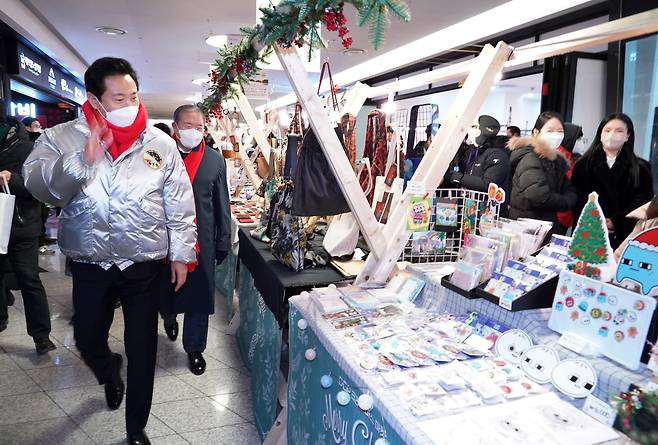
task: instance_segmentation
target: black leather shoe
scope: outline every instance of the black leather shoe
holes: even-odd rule
[[[34,341],[37,354],[41,355],[45,354],[50,351],[56,349],[56,345],[48,338],[35,339]]]
[[[128,443],[131,445],[150,445],[151,443],[148,437],[144,431],[139,431],[141,432],[130,434],[132,433],[128,433],[127,436]]]
[[[123,381],[120,376],[120,372],[123,359],[120,354],[114,354],[116,362],[116,374],[110,382],[105,383],[104,387],[107,405],[112,410],[118,409],[122,402],[125,390],[125,386]]]
[[[1,320],[0,323],[0,332],[2,332],[7,329],[8,323],[8,321],[6,320]]]
[[[192,373],[198,376],[203,374],[206,369],[206,362],[201,352],[189,352],[188,355],[189,363],[189,367]]]
[[[170,326],[166,326],[165,324],[165,331],[167,335],[168,338],[172,341],[176,341],[179,331],[179,325],[177,321],[173,321],[175,322]]]

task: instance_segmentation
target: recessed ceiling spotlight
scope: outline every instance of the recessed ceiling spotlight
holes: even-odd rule
[[[115,36],[118,35],[124,35],[128,32],[125,30],[120,28],[108,26],[99,26],[101,27],[96,27],[96,30],[107,35]]]
[[[228,43],[228,36],[226,35],[213,34],[208,36],[205,40],[206,43],[211,46],[218,48],[220,48],[224,46]]]
[[[358,48],[350,48],[342,51],[343,54],[346,55],[350,56],[357,55],[362,55],[366,53],[366,50]]]
[[[207,76],[206,78],[202,78],[194,79],[192,82],[193,84],[198,85],[202,85],[209,82],[209,78]]]

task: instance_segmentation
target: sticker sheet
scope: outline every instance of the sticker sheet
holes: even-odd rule
[[[553,310],[548,324],[549,328],[560,333],[568,332],[586,339],[598,345],[601,353],[611,359],[633,370],[638,368],[653,314],[656,307],[656,300],[607,283],[603,283],[568,271],[562,271],[552,306]]]

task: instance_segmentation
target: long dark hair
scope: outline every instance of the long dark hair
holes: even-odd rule
[[[556,112],[552,111],[545,111],[540,114],[537,119],[533,128],[533,130],[541,131],[541,130],[548,121],[554,118],[558,120],[561,124],[564,130],[564,120],[560,114]]]
[[[593,140],[591,145],[578,162],[585,162],[588,170],[590,170],[593,162],[597,156],[605,155],[601,138],[603,128],[611,121],[616,119],[622,121],[626,126],[629,137],[622,147],[619,153],[623,153],[629,166],[630,174],[634,187],[638,187],[640,180],[640,168],[638,159],[634,152],[634,144],[635,136],[633,123],[630,117],[623,113],[612,113],[605,117],[601,122],[598,127],[595,138]]]

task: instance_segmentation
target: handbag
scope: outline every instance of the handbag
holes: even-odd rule
[[[295,104],[295,112],[288,129],[285,152],[285,161],[283,175],[284,178],[293,178],[293,172],[297,171],[298,152],[301,145],[302,136],[304,133],[305,127],[302,112],[301,104],[299,102]]]
[[[271,251],[274,257],[283,264],[294,271],[303,270],[307,247],[307,236],[303,226],[301,218],[292,214],[291,211],[294,187],[290,181],[285,181],[273,195],[267,234],[271,241]]]
[[[350,210],[334,174],[326,159],[325,155],[315,134],[309,126],[305,133],[299,155],[297,169],[294,181],[294,188],[292,206],[293,215],[303,216],[334,215],[349,212]],[[339,140],[345,150],[341,127],[336,125],[335,130]],[[328,63],[324,63],[321,75],[321,81]],[[333,89],[333,82],[329,71],[330,81]]]
[[[323,241],[323,246],[330,256],[335,257],[353,254],[358,242],[359,236],[359,226],[354,216],[351,212],[341,214],[334,217],[331,221],[328,227],[327,232]],[[371,168],[370,163],[368,158],[363,158],[358,174],[359,176],[365,167],[368,171],[368,178],[370,179],[364,191],[366,195],[370,192],[373,186],[370,173]]]
[[[11,194],[7,183],[3,181],[3,187],[4,193],[0,193],[0,254],[7,254],[9,241],[11,233],[14,212],[15,204],[15,195]]]

